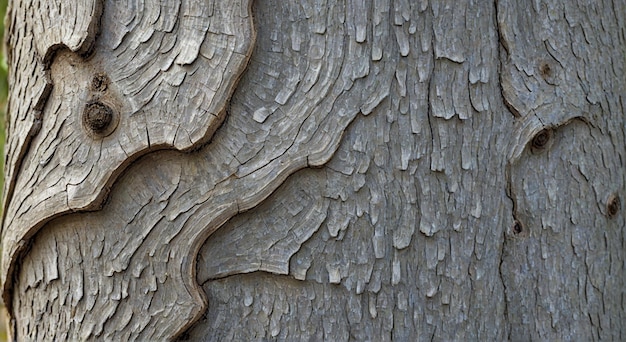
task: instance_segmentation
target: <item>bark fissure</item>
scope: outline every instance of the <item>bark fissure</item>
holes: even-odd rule
[[[499,252],[500,256],[499,271],[500,281],[501,281],[504,293],[504,303],[503,316],[508,319],[509,315],[509,308],[508,310],[509,302],[508,292],[513,290],[507,290],[507,286],[505,280],[507,276],[503,270],[503,266],[505,261],[504,254],[507,249],[507,236],[506,232],[503,232],[503,240],[501,248]],[[507,331],[507,340],[512,340],[512,335],[511,337],[512,329],[508,325],[506,329]]]

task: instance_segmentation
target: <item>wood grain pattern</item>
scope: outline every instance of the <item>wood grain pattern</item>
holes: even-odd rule
[[[45,108],[82,88],[76,85],[92,81],[94,64],[102,50],[117,51],[126,63],[106,71],[112,86],[97,91],[103,99],[138,112],[129,117],[145,118],[146,127],[122,116],[117,131],[99,141],[123,147],[150,136],[148,151],[123,154],[135,162],[105,169],[108,201],[96,200],[74,213],[56,212],[46,219],[13,219],[6,227],[27,230],[28,252],[11,254],[16,265],[5,285],[18,338],[37,340],[275,340],[597,340],[620,340],[625,334],[625,221],[620,200],[626,192],[625,154],[626,62],[626,2],[602,2],[586,5],[555,0],[478,2],[382,0],[310,0],[298,1],[262,0],[245,7],[231,3],[164,2],[158,12],[143,2],[104,4],[102,32],[89,59],[61,50],[50,67],[54,87]],[[220,40],[188,50],[162,31],[178,30],[166,13],[195,13],[204,19],[219,8],[240,9],[230,17],[255,25],[224,38],[256,36],[248,64],[232,95],[224,90],[227,113],[220,128],[188,119],[194,105],[189,80],[217,81],[232,74],[227,70],[199,63],[201,55],[219,56]],[[190,144],[158,119],[170,102],[173,126],[188,124],[209,134]],[[86,97],[57,105],[61,113],[80,113]],[[152,80],[177,80],[150,96]],[[91,155],[79,148],[72,156],[88,164]],[[159,54],[144,56],[144,46],[159,46]],[[77,194],[87,191],[90,177],[78,182]],[[206,24],[202,19],[191,25],[199,36]],[[60,76],[74,80],[59,88],[53,80]],[[173,102],[153,100],[169,91]],[[61,144],[64,136],[48,137],[49,144]],[[101,158],[114,159],[119,153],[109,149]],[[135,70],[127,79],[117,70]],[[171,63],[170,69],[160,70],[163,59]],[[166,141],[155,144],[152,131]]]
[[[112,184],[128,164],[147,151],[166,148],[185,150],[206,142],[223,120],[228,99],[247,63],[254,40],[249,0],[238,1],[108,2],[79,3],[68,5],[52,2],[40,7],[39,1],[15,3],[12,10],[14,21],[9,30],[12,44],[21,50],[33,43],[37,48],[27,52],[33,55],[30,64],[18,53],[13,62],[10,101],[11,108],[8,145],[6,205],[3,234],[2,276],[3,280],[24,243],[50,218],[72,211],[99,209]],[[116,121],[109,136],[100,136],[89,131],[83,124],[84,107],[94,101],[112,109]],[[36,20],[29,20],[37,7]]]

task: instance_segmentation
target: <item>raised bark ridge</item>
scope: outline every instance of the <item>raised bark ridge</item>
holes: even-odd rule
[[[61,46],[82,56],[92,50],[98,29],[102,7],[100,1],[85,1],[80,4],[70,3],[31,1],[33,2],[22,2],[10,8],[7,32],[9,75],[9,81],[11,88],[9,95],[8,136],[6,151],[5,183],[4,198],[12,192],[19,169],[31,139],[40,132],[42,121],[42,111],[52,88],[47,63]],[[75,21],[63,20],[67,16],[77,17]],[[52,21],[56,25],[49,25]]]
[[[98,1],[88,1],[66,4],[59,2],[31,1],[19,3],[9,8],[9,19],[7,32],[9,75],[10,86],[7,125],[7,141],[5,149],[5,167],[4,208],[5,222],[15,187],[22,200],[25,195],[33,193],[23,185],[17,187],[18,179],[24,184],[26,175],[21,175],[20,170],[25,160],[33,139],[41,131],[44,108],[52,89],[49,67],[50,60],[61,47],[80,55],[88,54],[93,48],[99,27],[99,21],[103,5]],[[5,254],[10,250],[14,250],[20,239],[13,239],[9,236],[5,237],[6,223],[2,229],[3,243],[3,250],[1,278],[4,282],[11,253]],[[14,231],[18,237],[29,230],[32,225],[15,225]],[[19,197],[12,206],[12,210],[22,202]],[[67,20],[67,17],[75,17],[75,20]],[[31,179],[38,176],[30,174]]]
[[[2,278],[6,291],[11,285],[10,276],[12,264],[28,239],[50,218],[72,211],[98,209],[115,179],[130,162],[149,150],[166,148],[189,149],[207,141],[224,119],[227,102],[247,63],[254,42],[250,1],[184,1],[156,2],[131,1],[41,2],[36,0],[13,3],[10,10],[12,20],[9,29],[11,80],[7,177],[3,237]],[[111,117],[94,125],[86,117],[95,105],[109,113]]]
[[[343,6],[329,4],[328,6],[310,5],[303,9],[310,19],[298,23],[302,37],[288,46],[267,36],[262,48],[255,51],[225,123],[215,135],[211,143],[192,153],[154,152],[137,161],[114,186],[108,203],[102,211],[69,215],[50,221],[41,231],[42,235],[67,234],[60,240],[75,239],[74,250],[57,250],[58,243],[44,247],[51,259],[43,265],[47,270],[41,273],[21,274],[15,291],[33,294],[42,289],[57,289],[60,295],[49,303],[57,313],[45,316],[39,326],[62,326],[49,333],[81,339],[90,337],[147,339],[178,334],[200,317],[206,308],[206,303],[195,276],[195,259],[202,242],[229,218],[256,205],[268,196],[292,173],[308,166],[321,166],[330,159],[341,140],[343,131],[359,112],[368,114],[387,96],[392,78],[379,75],[391,75],[395,62],[386,59],[382,54],[370,65],[372,52],[351,38],[355,18],[327,22],[328,18],[345,17]],[[105,271],[87,282],[82,271],[71,266],[77,262],[90,269],[101,269]],[[44,336],[46,331],[25,325],[18,331],[25,336]],[[65,315],[57,305],[71,301],[80,317]],[[29,294],[13,296],[14,307],[20,307]],[[40,316],[36,306],[21,314]],[[292,27],[276,28],[275,35],[282,35]],[[27,261],[24,269],[38,266]],[[142,308],[140,315],[134,313],[135,308]]]

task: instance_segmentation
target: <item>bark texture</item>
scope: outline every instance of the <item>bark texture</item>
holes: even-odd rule
[[[13,332],[18,339],[247,340],[618,340],[626,339],[626,224],[619,199],[625,194],[626,2],[508,1],[483,2],[382,0],[222,1],[107,2],[45,3],[15,0],[10,14],[11,88],[2,271],[5,298],[15,322]]]

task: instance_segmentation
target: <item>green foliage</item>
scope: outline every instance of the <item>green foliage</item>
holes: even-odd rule
[[[0,103],[2,106],[2,111],[4,114],[8,90],[7,77],[7,73],[8,69],[5,54],[5,47],[3,42],[2,46],[0,58]],[[7,2],[9,0],[0,0],[0,18],[5,18],[6,14]],[[0,24],[0,36],[4,38],[4,19]]]
[[[5,117],[7,105],[8,86],[7,77],[8,68],[7,66],[5,50],[5,44],[3,43],[0,50],[0,155],[4,156],[5,132]],[[6,325],[7,327],[7,318],[2,304],[0,302],[0,341],[7,341],[8,339]],[[0,0],[0,18],[5,18],[6,14],[7,2],[9,0]],[[0,163],[0,188],[2,188],[4,184],[4,161]],[[4,20],[0,21],[0,37],[4,37]],[[0,206],[0,215],[2,212],[2,206]],[[0,203],[4,203],[1,200]]]

